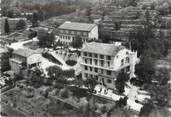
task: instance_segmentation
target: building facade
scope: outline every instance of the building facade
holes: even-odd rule
[[[92,42],[93,43],[86,43],[80,51],[81,51],[81,56],[82,60],[81,62],[82,76],[83,80],[86,80],[88,78],[95,78],[101,84],[109,88],[114,89],[115,85],[115,81],[119,72],[122,71],[126,72],[130,74],[130,77],[134,77],[135,65],[138,61],[137,54],[137,52],[132,52],[132,51],[125,48],[124,46],[112,44],[108,44]]]
[[[66,45],[70,45],[72,41],[76,39],[78,37],[80,37],[83,41],[92,40],[97,40],[98,38],[98,26],[95,24],[82,23],[70,22],[66,22],[64,23],[58,27],[59,31],[59,41]]]
[[[29,68],[35,66],[39,63],[39,58],[41,55],[41,53],[39,52],[34,51],[27,49],[17,49],[19,50],[14,50],[14,52],[12,54],[12,58],[10,58],[10,62],[11,70],[15,72],[15,73],[19,73],[21,69],[25,68]]]

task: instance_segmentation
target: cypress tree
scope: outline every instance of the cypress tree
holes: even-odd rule
[[[5,33],[9,33],[10,29],[9,31],[9,26],[8,19],[5,19],[5,23],[4,28]]]

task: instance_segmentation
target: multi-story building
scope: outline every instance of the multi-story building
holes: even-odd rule
[[[130,74],[130,77],[135,77],[134,75],[135,65],[138,61],[137,54],[137,52],[132,52],[131,50],[127,49],[123,46],[114,44],[108,44],[92,42],[90,43],[85,43],[82,49],[80,50],[81,52],[82,62],[81,60],[82,76],[83,80],[85,80],[88,78],[96,78],[96,80],[98,80],[100,84],[102,84],[109,88],[113,89],[115,86],[115,79],[116,79],[118,74],[121,70],[126,72]]]
[[[37,65],[40,61],[39,59],[41,55],[41,51],[37,51],[36,49],[36,51],[29,49],[16,49],[18,50],[14,50],[14,52],[12,54],[12,58],[10,58],[10,62],[11,70],[15,72],[15,73],[19,73],[22,68],[27,68],[32,67]]]
[[[77,38],[75,37],[79,37],[83,39],[83,41],[92,40],[97,40],[98,38],[98,26],[96,24],[80,23],[76,22],[78,23],[74,22],[67,22],[63,23],[62,25],[60,25],[58,29],[59,29],[59,39],[63,44],[70,45],[71,42],[75,39]]]
[[[7,70],[9,70],[10,66],[9,68],[9,54],[7,49],[0,47],[0,77],[2,73],[3,72]]]

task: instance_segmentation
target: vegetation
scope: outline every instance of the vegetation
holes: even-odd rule
[[[32,27],[37,27],[38,25],[39,16],[37,12],[34,12],[31,20],[32,23]]]
[[[5,33],[7,33],[7,35],[10,31],[9,22],[8,24],[8,19],[5,19],[5,23],[4,28]]]
[[[43,55],[42,56],[46,58],[52,62],[58,64],[58,65],[62,65],[62,63],[55,58],[55,57],[50,54],[46,52],[41,54]]]
[[[141,59],[140,63],[135,66],[135,74],[136,74],[138,79],[144,83],[150,83],[152,79],[152,75],[153,76],[155,72],[153,59],[146,55],[143,55],[141,58]]]
[[[78,36],[74,38],[76,39],[72,41],[71,45],[73,48],[77,48],[78,49],[82,47],[83,43],[82,38]]]
[[[42,29],[40,29],[37,34],[39,42],[40,47],[51,47],[54,42],[55,38],[54,34],[52,33],[49,34],[48,32]]]
[[[65,79],[61,77],[65,77],[68,78],[75,77],[75,70],[74,69],[66,70],[62,70],[60,67],[56,66],[51,66],[46,69],[49,77],[55,80],[57,80],[58,78],[58,80],[62,78],[63,79]]]
[[[149,117],[149,116],[151,112],[154,108],[154,106],[152,102],[150,101],[148,101],[142,108],[139,115],[141,117]]]
[[[31,39],[37,36],[37,32],[35,31],[33,31],[31,30],[28,35],[28,38]]]
[[[16,25],[16,30],[20,30],[25,28],[26,26],[26,22],[23,20],[19,20],[17,24]]]
[[[125,82],[129,80],[129,75],[128,74],[124,72],[120,72],[117,77],[116,81],[115,82],[117,91],[118,89],[119,94],[122,94],[124,92]]]
[[[68,65],[73,66],[77,64],[78,63],[74,60],[67,60],[66,63]]]

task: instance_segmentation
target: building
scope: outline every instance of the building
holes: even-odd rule
[[[11,70],[15,72],[15,73],[19,73],[21,69],[26,68],[30,68],[37,65],[40,61],[39,59],[41,55],[41,49],[40,51],[38,50],[35,51],[30,49],[23,48],[23,50],[21,47],[20,49],[14,50],[12,54],[12,58],[10,58],[10,62]]]
[[[0,47],[0,77],[2,73],[3,72],[10,69],[9,64],[9,54],[7,49]]]
[[[90,40],[94,39],[92,40],[97,40],[98,38],[98,26],[95,24],[82,23],[70,22],[66,22],[64,23],[58,27],[59,31],[59,37],[61,38],[59,38],[62,43],[67,45],[71,45],[69,44],[75,39],[77,38],[75,37],[80,37],[85,41]]]
[[[16,26],[19,21],[22,20],[26,22],[26,18],[13,18],[1,17],[0,20],[0,26],[1,24],[0,31],[1,33],[0,34],[4,34],[6,32],[4,30],[5,22],[6,18],[8,20],[9,28],[10,32],[14,32],[16,30]]]
[[[102,84],[107,87],[113,89],[115,85],[115,82],[114,82],[118,74],[121,70],[126,72],[130,74],[130,77],[134,77],[135,64],[138,62],[137,53],[138,52],[132,52],[132,51],[127,49],[123,46],[114,44],[108,44],[92,42],[90,43],[85,43],[83,47],[80,51],[81,51],[81,56],[82,60],[81,62],[82,76],[83,80],[86,80],[88,78],[96,78],[100,84]]]

